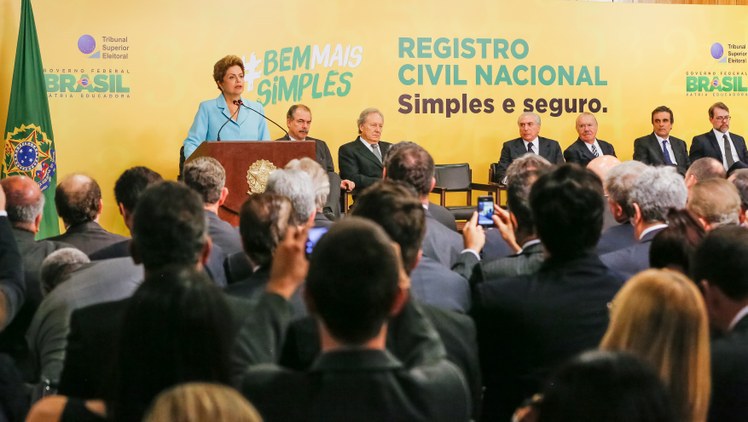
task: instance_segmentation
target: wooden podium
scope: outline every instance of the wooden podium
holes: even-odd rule
[[[226,202],[219,208],[219,217],[236,227],[239,223],[239,213],[241,206],[249,196],[248,171],[252,165],[262,160],[266,160],[272,163],[276,168],[283,168],[291,159],[306,157],[316,159],[316,145],[314,141],[206,141],[201,144],[185,162],[185,164],[198,157],[206,156],[213,157],[221,163],[226,172],[226,187],[230,190]]]

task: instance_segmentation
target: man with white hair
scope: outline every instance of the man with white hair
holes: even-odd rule
[[[696,184],[692,187],[689,193],[686,208],[695,215],[708,232],[721,225],[737,225],[741,223],[743,219],[741,211],[741,199],[738,191],[735,185],[725,179],[716,178],[703,181]]]
[[[319,163],[307,157],[299,159],[294,159],[285,165],[285,169],[290,170],[300,170],[309,175],[314,189],[316,213],[314,219],[314,227],[328,227],[332,225],[333,221],[328,218],[323,212],[324,207],[327,202],[330,189],[330,180],[328,175]]]
[[[650,267],[649,262],[649,251],[653,237],[667,226],[666,217],[670,208],[682,209],[686,206],[687,190],[683,179],[673,167],[649,167],[640,173],[629,192],[630,213],[631,219],[634,230],[634,237],[638,242],[628,247],[602,255],[601,260],[611,269],[628,278],[641,271]]]
[[[641,172],[647,168],[645,164],[638,161],[627,161],[616,166],[609,170],[604,180],[604,187],[607,197],[608,208],[614,220],[619,224],[604,230],[598,243],[597,250],[600,255],[627,247],[636,243],[633,226],[630,220],[633,215],[629,201],[630,193],[633,185]]]
[[[297,222],[298,221],[309,226],[312,225],[316,214],[315,195],[315,190],[310,176],[302,170],[296,169],[287,169],[283,170],[276,170],[271,173],[267,182],[266,192],[273,193],[287,197],[291,201]]]

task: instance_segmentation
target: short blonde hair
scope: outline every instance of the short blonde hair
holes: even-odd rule
[[[244,65],[243,60],[239,57],[235,55],[227,55],[216,62],[214,66],[213,77],[216,83],[222,82],[225,75],[228,69],[233,66],[238,65],[244,73]]]
[[[262,422],[262,418],[254,407],[241,395],[234,389],[222,385],[206,383],[185,383],[167,390],[158,395],[144,418],[144,422],[200,422],[204,421],[221,422]]]
[[[675,271],[651,269],[641,272],[629,280],[614,298],[611,307],[611,321],[599,348],[606,350],[621,350],[631,352],[653,365],[671,394],[679,420],[701,422],[706,420],[711,388],[709,336],[706,308],[701,295],[694,283],[685,276]]]

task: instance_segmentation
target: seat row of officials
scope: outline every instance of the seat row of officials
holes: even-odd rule
[[[731,117],[726,103],[718,102],[709,107],[708,114],[712,129],[703,134],[694,137],[688,153],[685,141],[670,135],[675,120],[673,111],[666,106],[658,106],[651,112],[652,133],[634,140],[634,159],[651,165],[671,165],[677,167],[679,173],[684,174],[692,161],[705,157],[712,157],[723,163],[726,170],[735,165],[748,167],[748,154],[744,138],[729,131]],[[221,94],[215,99],[202,102],[184,143],[184,155],[188,158],[203,141],[218,139],[258,139],[269,140],[270,136],[262,105],[242,98],[244,90],[244,64],[239,56],[227,56],[215,63],[213,77]],[[286,115],[288,131],[282,140],[312,140],[316,142],[316,159],[332,175],[331,192],[337,191],[337,186],[355,194],[382,178],[382,160],[390,144],[381,140],[384,121],[383,114],[375,108],[367,108],[361,113],[357,122],[359,136],[354,140],[341,146],[339,150],[340,179],[335,179],[333,159],[326,142],[308,136],[312,121],[311,110],[304,105],[293,105]],[[597,138],[598,123],[592,113],[581,113],[576,120],[576,127],[579,137],[563,153],[557,141],[540,136],[541,122],[540,116],[534,113],[522,113],[518,119],[519,137],[504,143],[492,182],[502,182],[507,168],[513,160],[529,152],[539,154],[553,163],[573,162],[583,165],[601,155],[616,155],[612,144]],[[328,205],[334,204],[338,197],[332,194]]]

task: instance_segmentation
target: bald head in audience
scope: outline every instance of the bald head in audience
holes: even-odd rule
[[[58,214],[63,221],[66,227],[69,227],[84,223],[98,221],[98,218],[101,213],[103,205],[101,190],[97,182],[89,176],[82,174],[71,174],[63,179],[58,185],[56,189],[55,202]]]
[[[704,157],[694,161],[688,169],[685,175],[685,180],[687,188],[689,189],[697,183],[705,180],[717,178],[726,178],[726,173],[722,164],[716,159],[709,157]]]
[[[25,176],[10,176],[0,180],[0,184],[5,192],[8,217],[13,227],[27,231],[37,233],[41,222],[44,203],[44,198],[38,185],[33,179]]]
[[[603,181],[605,180],[608,173],[611,169],[621,164],[620,160],[614,156],[610,155],[602,155],[594,159],[589,162],[586,167],[594,173]]]

